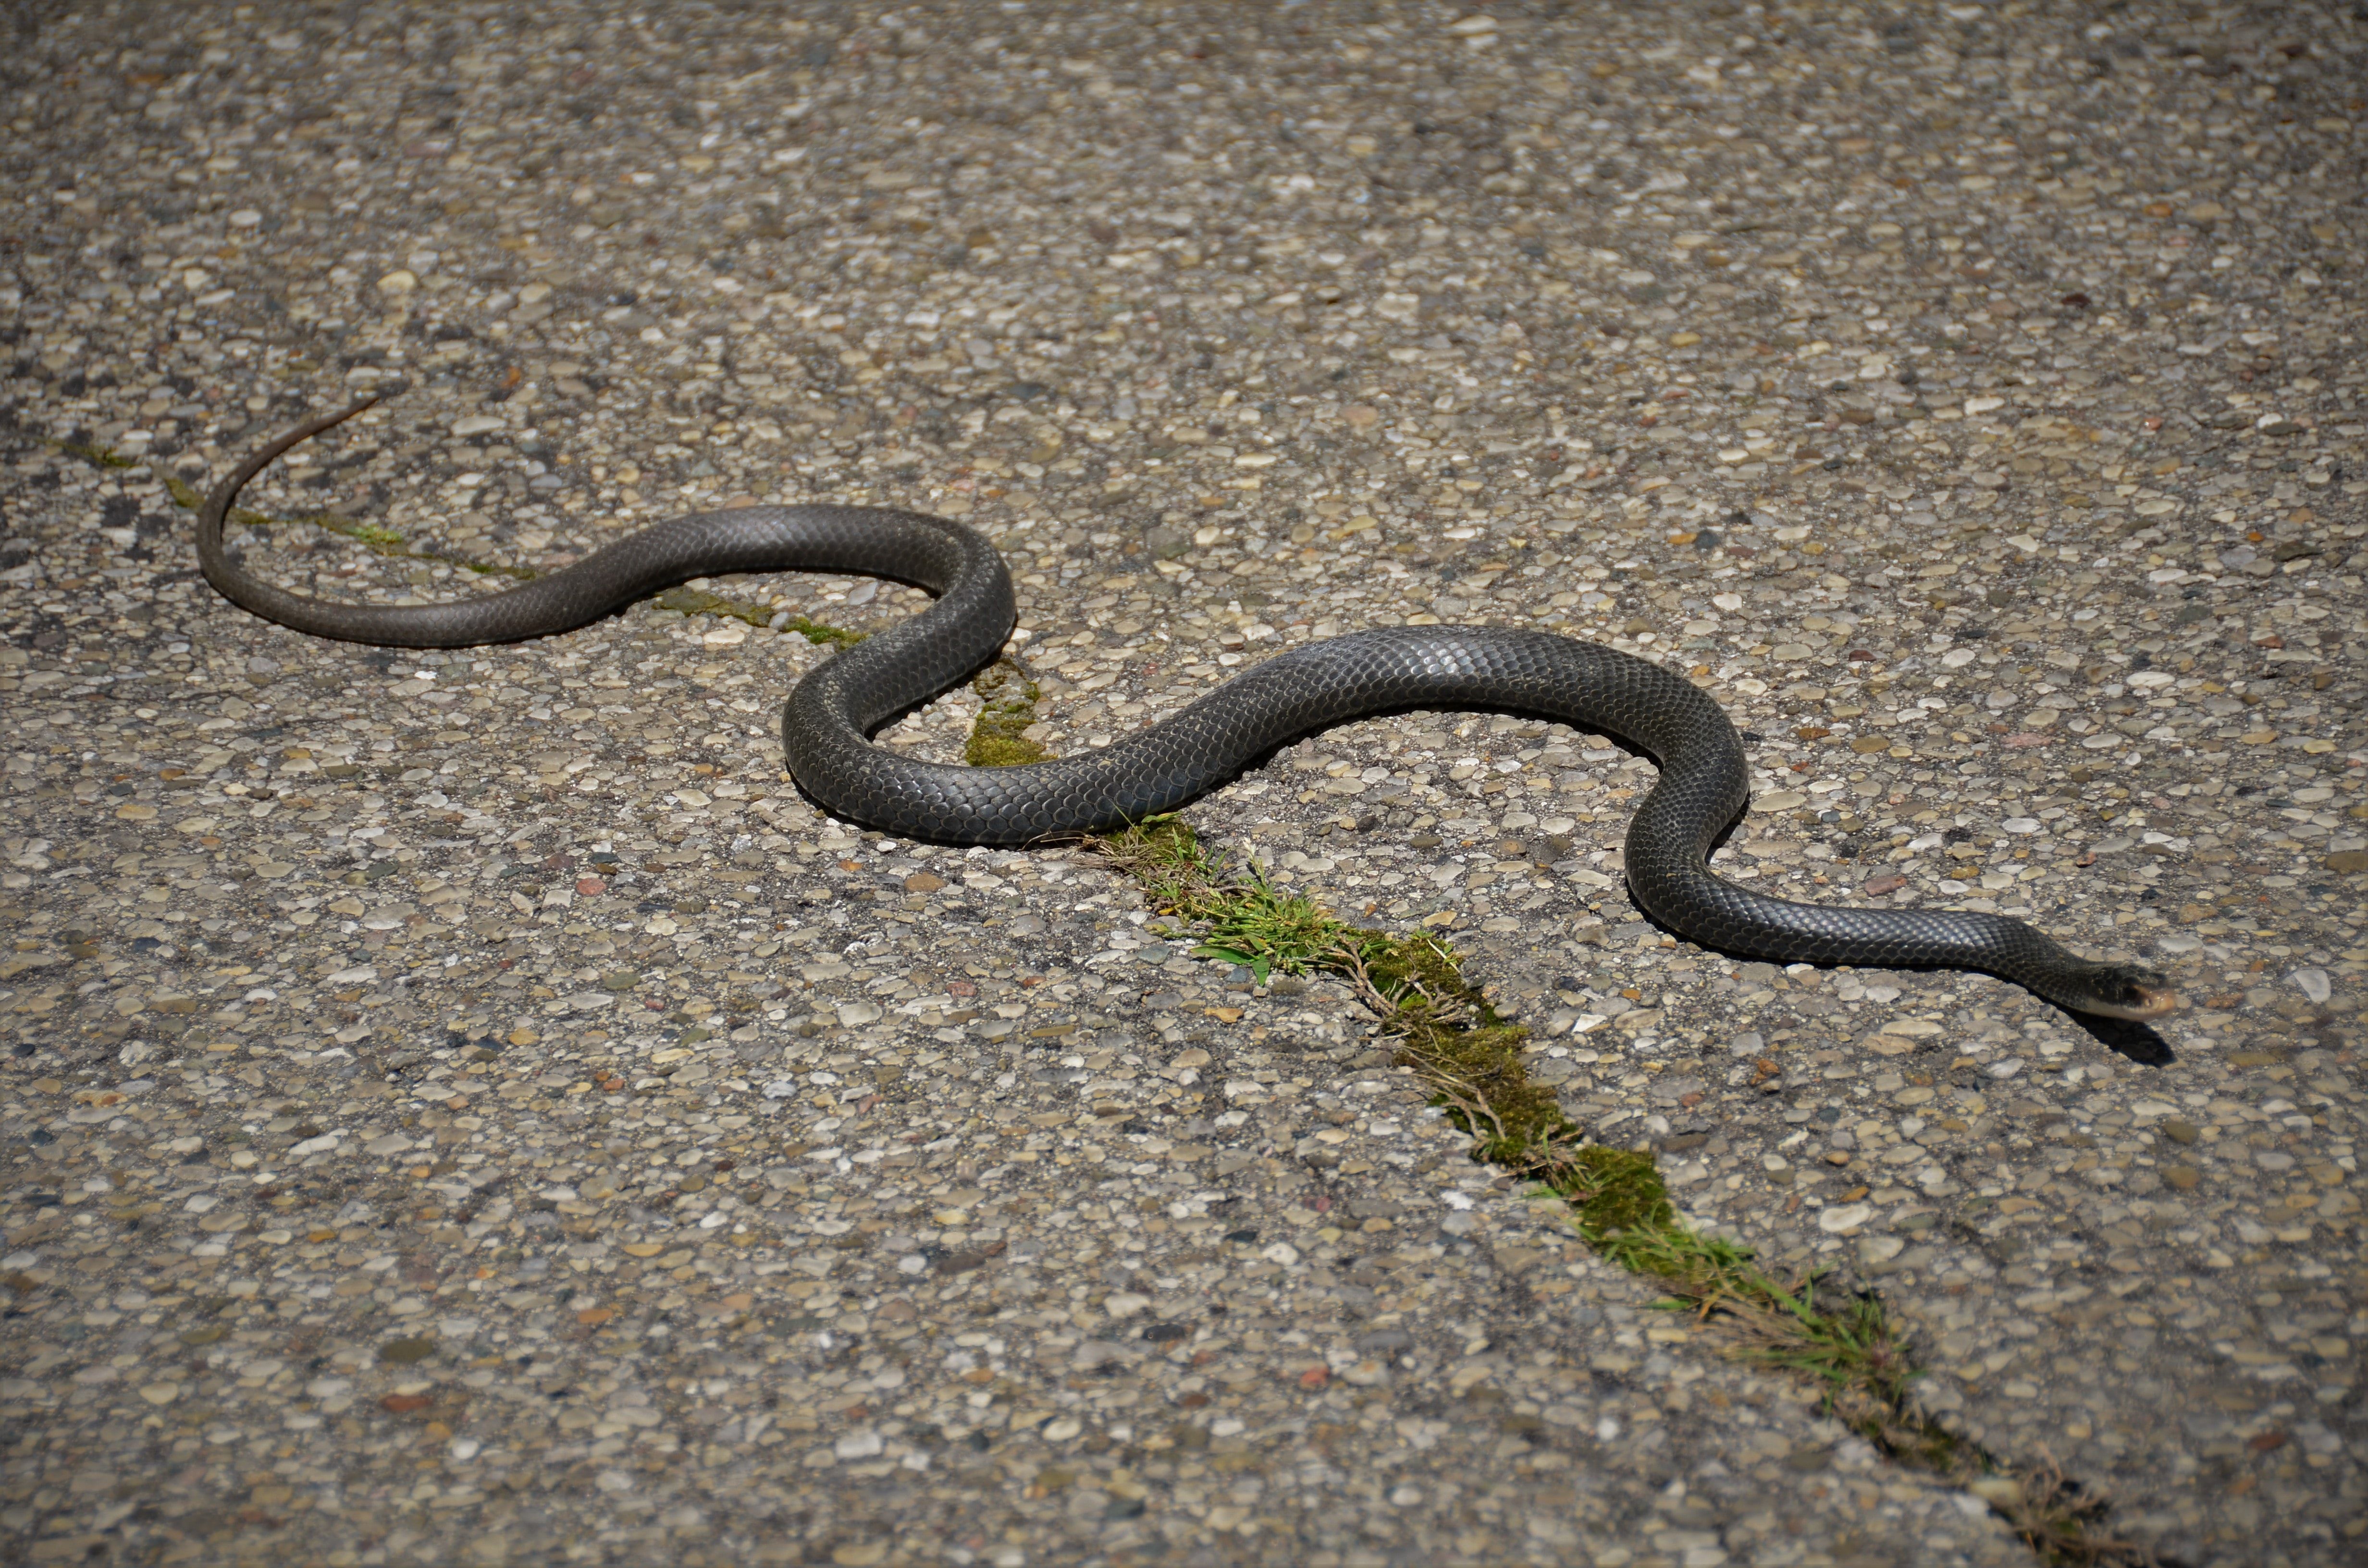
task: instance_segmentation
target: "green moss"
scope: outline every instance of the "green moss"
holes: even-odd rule
[[[797,633],[814,644],[848,647],[864,641],[868,634],[813,620],[802,615],[791,614],[782,626],[782,630]]]
[[[965,745],[965,761],[970,766],[983,767],[1001,767],[1029,765],[1048,759],[1044,749],[1035,742],[1004,735],[973,733]]]
[[[1401,1037],[1400,1062],[1416,1069],[1438,1090],[1438,1100],[1459,1127],[1474,1139],[1474,1156],[1525,1173],[1550,1164],[1578,1134],[1550,1090],[1530,1081],[1520,1057],[1529,1031],[1498,1017],[1479,991],[1463,980],[1460,958],[1447,943],[1428,932],[1402,937],[1359,927],[1350,945],[1352,976],[1390,1030]]]
[[[1674,1221],[1674,1211],[1654,1157],[1649,1153],[1591,1145],[1573,1152],[1567,1175],[1557,1184],[1557,1191],[1570,1203],[1577,1228],[1598,1244],[1613,1235],[1664,1231]]]
[[[1040,687],[1015,661],[1005,657],[985,667],[973,679],[973,687],[982,699],[982,708],[965,744],[964,759],[970,766],[983,767],[1022,766],[1048,760],[1051,754],[1039,743],[1027,737],[1024,732],[1035,723]]]
[[[766,605],[733,599],[709,591],[679,585],[658,595],[651,601],[660,608],[686,615],[707,614],[739,619],[757,628],[771,627],[780,612]],[[793,614],[784,620],[780,628],[803,636],[813,643],[848,647],[864,640],[864,634],[814,621]]]
[[[108,446],[94,442],[85,443],[52,440],[45,443],[61,453],[78,458],[104,470],[128,470],[137,466],[134,460],[121,456]]]

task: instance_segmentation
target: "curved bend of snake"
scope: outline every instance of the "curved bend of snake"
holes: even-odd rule
[[[1461,626],[1387,627],[1294,648],[1255,666],[1156,725],[1086,756],[996,769],[947,766],[896,756],[869,739],[888,722],[952,687],[997,656],[1017,619],[1011,578],[994,545],[968,527],[920,514],[830,506],[757,506],[671,518],[513,590],[444,604],[347,606],[295,596],[250,575],[225,548],[222,525],[240,489],[281,452],[370,406],[368,402],[301,426],[251,455],[211,494],[198,515],[198,547],[205,576],[227,599],[261,617],[314,636],[383,646],[451,648],[525,640],[580,628],[692,576],[790,570],[882,576],[938,596],[923,613],[833,655],[793,687],[781,723],[787,766],[802,789],[835,814],[895,836],[952,844],[1015,846],[1121,829],[1212,791],[1274,748],[1326,727],[1373,714],[1417,710],[1492,710],[1556,721],[1618,737],[1656,759],[1660,776],[1635,812],[1625,842],[1625,871],[1636,903],[1668,929],[1730,956],[1770,961],[1987,971],[2073,1011],[2131,1020],[2157,1017],[2178,1005],[2163,975],[2140,966],[2083,960],[2021,920],[1973,912],[1830,907],[1780,900],[1731,884],[1711,871],[1707,856],[1748,803],[1748,771],[1739,738],[1721,709],[1680,674],[1596,644],[1540,631]]]

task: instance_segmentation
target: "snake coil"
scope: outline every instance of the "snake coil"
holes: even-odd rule
[[[241,488],[283,451],[370,407],[374,399],[306,423],[250,455],[210,495],[199,512],[197,547],[208,582],[242,608],[310,635],[376,645],[441,649],[518,641],[571,631],[697,575],[791,570],[870,575],[914,585],[938,597],[923,613],[830,657],[793,687],[781,722],[787,766],[801,787],[835,814],[897,836],[954,844],[1015,846],[1116,828],[1200,798],[1272,749],[1325,727],[1375,714],[1413,710],[1494,710],[1556,721],[1618,737],[1657,761],[1660,778],[1637,809],[1625,840],[1625,875],[1637,903],[1657,921],[1705,948],[1771,961],[1987,971],[2071,1010],[2133,1020],[2158,1016],[2178,1005],[2163,976],[2141,966],[2082,960],[2021,920],[1986,913],[1834,907],[1789,902],[1737,887],[1711,871],[1707,856],[1748,804],[1748,771],[1740,741],[1720,707],[1679,674],[1599,645],[1542,631],[1447,626],[1383,628],[1298,647],[1258,665],[1163,722],[1087,756],[1006,768],[956,767],[899,756],[870,741],[882,724],[959,683],[999,653],[1017,619],[1011,580],[996,550],[971,528],[902,510],[820,506],[758,506],[688,516],[653,525],[560,571],[505,592],[444,604],[354,607],[297,597],[251,576],[224,547],[223,523]]]

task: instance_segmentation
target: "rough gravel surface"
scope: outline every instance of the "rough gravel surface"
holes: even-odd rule
[[[2359,1562],[2368,1276],[2356,1179],[2364,817],[2362,13],[2336,6],[726,6],[34,4],[9,6],[0,76],[0,686],[6,706],[0,1095],[0,1556],[22,1562],[2018,1564],[2034,1560],[1984,1507],[1821,1422],[1811,1389],[1727,1359],[1463,1150],[1337,988],[1267,986],[1203,960],[1088,858],[890,843],[827,820],[781,774],[773,724],[786,687],[828,654],[785,619],[866,631],[913,608],[896,586],[796,576],[701,585],[748,616],[643,608],[567,637],[444,656],[316,643],[230,609],[198,578],[176,501],[270,431],[369,388],[387,402],[258,483],[245,548],[280,583],[364,600],[485,592],[674,512],[744,498],[892,504],[969,519],[1013,560],[1043,744],[1063,756],[1102,746],[1277,649],[1367,626],[1458,620],[1564,630],[1684,667],[1749,732],[1758,802],[1720,864],[1797,897],[2021,913],[2077,948],[2161,963],[2191,999],[2159,1031],[2094,1029],[1987,978],[1740,967],[1643,923],[1622,887],[1618,844],[1646,767],[1593,736],[1504,718],[1415,713],[1315,737],[1191,810],[1204,832],[1363,920],[1448,929],[1595,1137],[1652,1146],[1698,1221],[1880,1290],[1930,1366],[1921,1398],[2007,1458],[2053,1457],[2116,1500],[2120,1531],[2192,1565]],[[979,707],[965,688],[898,725],[888,744],[952,760]]]

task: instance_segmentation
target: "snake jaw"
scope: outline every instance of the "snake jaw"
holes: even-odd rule
[[[2143,1002],[2131,1006],[2097,1004],[2082,1009],[2095,1015],[2132,1021],[2146,1021],[2168,1015],[2181,1006],[2177,993],[2167,990],[2146,990]]]
[[[2108,1017],[2142,1022],[2164,1017],[2180,1006],[2180,1000],[2165,977],[2150,971],[2110,969],[2096,977],[2098,982],[2091,995],[2077,1006],[2079,1011]]]

